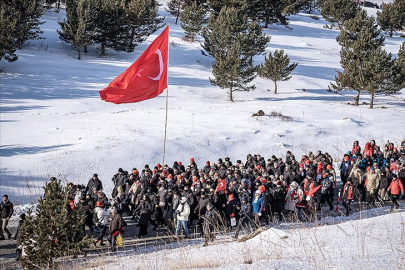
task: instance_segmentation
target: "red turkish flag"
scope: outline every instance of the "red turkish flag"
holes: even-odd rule
[[[218,184],[216,188],[215,192],[225,190],[226,188],[226,179],[225,179],[218,181]]]
[[[117,104],[124,103],[132,103],[154,98],[163,92],[167,87],[168,48],[169,25],[165,30],[156,38],[142,54],[130,67],[112,81],[109,86],[100,91],[99,91],[101,99],[110,102]]]

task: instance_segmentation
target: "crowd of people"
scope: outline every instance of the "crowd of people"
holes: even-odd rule
[[[216,162],[208,161],[200,168],[192,157],[187,165],[177,161],[171,166],[158,164],[152,167],[146,164],[141,171],[134,167],[130,173],[120,168],[111,180],[114,186],[111,202],[103,191],[103,184],[95,173],[86,186],[70,184],[70,197],[75,205],[81,205],[81,209],[87,213],[86,225],[95,236],[95,243],[103,244],[103,239],[107,231],[110,242],[114,245],[114,236],[123,230],[124,224],[123,215],[128,215],[135,219],[139,228],[138,237],[148,236],[148,224],[152,225],[154,229],[164,225],[177,236],[183,231],[186,237],[189,233],[190,226],[197,226],[206,239],[206,243],[213,238],[213,230],[218,227],[224,230],[233,229],[237,238],[241,228],[253,229],[276,220],[315,220],[317,211],[334,210],[336,183],[336,172],[333,164],[341,164],[338,168],[343,185],[338,195],[346,212],[343,214],[350,215],[351,203],[355,200],[373,205],[386,203],[391,198],[393,210],[399,207],[397,201],[404,192],[405,174],[405,139],[398,150],[389,140],[383,147],[377,146],[374,140],[367,142],[362,150],[358,141],[354,141],[352,149],[343,155],[342,161],[335,162],[329,154],[320,152],[304,154],[298,159],[288,150],[284,159],[273,156],[267,160],[260,155],[247,155],[246,161],[238,160],[234,163],[227,157]],[[113,209],[111,216],[107,208]],[[326,202],[328,209],[322,208]]]
[[[70,203],[72,207],[79,207],[86,215],[86,224],[94,238],[94,244],[104,245],[103,240],[106,233],[113,249],[116,243],[116,237],[124,231],[126,225],[123,215],[129,215],[139,226],[138,237],[148,236],[148,225],[152,224],[154,231],[162,225],[178,237],[182,231],[187,238],[191,226],[196,226],[205,238],[205,245],[214,239],[213,231],[217,228],[221,230],[233,230],[237,239],[241,229],[251,230],[272,222],[286,220],[305,220],[312,221],[317,218],[317,211],[334,210],[336,183],[336,171],[332,164],[341,164],[336,166],[343,184],[337,196],[346,210],[345,214],[350,216],[351,204],[354,200],[372,205],[388,203],[391,198],[391,211],[399,207],[397,200],[404,195],[405,171],[405,138],[398,150],[390,141],[382,147],[376,145],[374,140],[367,142],[362,150],[358,141],[354,141],[352,149],[344,154],[341,161],[334,161],[330,155],[319,150],[315,154],[310,152],[297,158],[288,150],[284,159],[273,155],[267,160],[261,155],[247,155],[246,161],[238,160],[233,163],[229,157],[221,158],[216,162],[208,161],[200,168],[192,157],[188,165],[176,160],[172,166],[158,164],[152,167],[146,165],[140,170],[133,168],[130,173],[120,168],[111,180],[114,186],[110,200],[103,190],[103,183],[95,173],[86,186],[69,184]],[[326,201],[327,208],[323,207]]]

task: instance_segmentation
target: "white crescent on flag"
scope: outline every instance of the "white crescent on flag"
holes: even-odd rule
[[[160,80],[162,74],[164,69],[164,65],[162,55],[160,49],[158,49],[154,52],[159,56],[160,70],[160,74],[159,72],[158,76],[154,77],[151,77],[147,76],[151,79],[156,81]]]

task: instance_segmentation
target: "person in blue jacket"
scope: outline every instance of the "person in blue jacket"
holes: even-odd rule
[[[261,227],[260,217],[261,217],[263,210],[262,200],[263,200],[260,190],[256,190],[255,195],[252,201],[253,211],[254,216],[257,227]]]

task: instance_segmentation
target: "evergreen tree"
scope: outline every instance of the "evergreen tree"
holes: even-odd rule
[[[373,17],[367,17],[367,12],[362,9],[354,19],[346,21],[344,27],[336,39],[342,47],[340,53],[343,72],[339,72],[335,79],[335,84],[331,83],[329,91],[354,90],[358,92],[355,98],[355,105],[358,105],[359,97],[362,92],[369,93],[371,97],[370,108],[373,108],[375,94],[391,94],[400,90],[399,85],[396,81],[398,77],[396,69],[396,61],[392,58],[391,54],[386,52],[382,47],[384,44],[384,38]]]
[[[196,34],[200,33],[200,32],[202,28],[206,11],[205,7],[201,5],[199,7],[195,1],[191,5],[187,5],[184,9],[184,10],[180,17],[181,21],[181,23],[180,21],[181,26],[185,32],[185,38],[193,42]]]
[[[0,61],[4,58],[10,62],[16,61],[18,57],[15,53],[18,48],[21,49],[24,42],[30,39],[40,39],[40,35],[42,32],[40,29],[40,25],[44,23],[39,20],[43,13],[43,9],[40,0],[9,0],[5,1],[0,1]]]
[[[354,0],[319,0],[319,4],[321,8],[321,15],[329,22],[333,25],[336,23],[339,29],[343,26],[344,22],[355,17],[358,12],[361,9]]]
[[[176,18],[175,23],[177,26],[178,20],[185,6],[185,1],[183,0],[168,0],[166,4],[167,6],[168,7],[164,9],[172,16]]]
[[[26,220],[20,230],[19,237],[20,243],[24,246],[24,250],[27,255],[22,258],[23,266],[29,269],[39,268],[56,269],[54,259],[58,257],[77,254],[84,248],[88,247],[91,241],[85,235],[84,228],[85,216],[80,213],[79,209],[72,210],[69,206],[68,192],[68,188],[60,186],[60,181],[54,181],[48,182],[44,188],[44,196],[39,199],[35,217],[30,211]]]
[[[290,64],[290,60],[287,54],[284,54],[284,50],[276,50],[273,55],[270,51],[267,59],[266,55],[264,63],[259,66],[258,71],[259,76],[266,79],[272,80],[274,83],[274,93],[277,94],[277,81],[287,81],[291,78],[290,73],[297,67],[298,63]]]
[[[245,12],[249,12],[249,9],[252,5],[249,3],[256,0],[209,0],[208,2],[210,10],[210,17],[212,16],[217,17],[222,9],[222,8],[227,7],[233,7],[239,10],[243,10]]]
[[[269,24],[279,24],[287,26],[288,24],[288,20],[284,11],[289,2],[285,0],[275,0],[271,1],[261,0],[251,0],[248,7],[249,13],[249,17],[253,19],[258,19],[264,22],[264,27],[267,28]]]
[[[62,22],[57,22],[61,26],[61,30],[58,30],[59,38],[64,41],[73,45],[77,49],[78,53],[78,59],[81,60],[81,49],[83,46],[87,46],[91,45],[93,41],[92,37],[94,33],[93,17],[92,12],[94,9],[92,1],[84,0],[66,0],[66,19]]]
[[[131,52],[141,43],[147,39],[151,34],[155,32],[159,29],[164,26],[163,19],[164,21],[164,17],[159,17],[158,11],[159,5],[156,0],[128,0],[126,11],[126,31],[129,36],[129,39],[127,43],[128,49],[127,47],[126,51]]]
[[[219,14],[218,17],[210,16],[207,26],[203,28],[202,35],[205,39],[202,53],[214,57],[213,65],[212,63],[214,79],[209,78],[212,84],[218,86],[223,89],[229,89],[229,100],[233,102],[233,91],[249,91],[254,89],[255,85],[247,86],[256,76],[255,71],[256,69],[253,64],[253,56],[263,53],[267,44],[271,38],[262,33],[260,26],[257,22],[250,22],[248,18],[242,11],[232,7],[224,7]]]
[[[395,71],[397,75],[395,82],[396,86],[397,84],[400,89],[403,88],[405,88],[405,43],[404,41],[400,47],[398,54],[398,57],[395,64]]]
[[[405,26],[405,1],[401,0],[397,0],[392,3],[389,3],[385,5],[381,12],[377,12],[377,21],[382,30],[387,31],[390,37],[392,37],[394,31],[401,31]]]
[[[94,2],[95,7],[93,21],[95,29],[95,33],[93,37],[94,42],[99,44],[101,48],[101,56],[106,56],[106,48],[110,48],[116,51],[131,51],[130,49],[132,46],[128,43],[129,39],[128,26],[126,20],[126,13],[125,0],[88,0]]]

